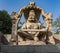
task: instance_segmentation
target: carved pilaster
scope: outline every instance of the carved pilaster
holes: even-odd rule
[[[49,27],[48,31],[50,31],[51,33],[52,29],[52,16],[49,12],[49,14],[47,14],[45,19],[46,25],[46,27]]]
[[[12,32],[11,41],[15,46],[17,39],[17,20],[16,13],[13,13],[11,17],[12,19]]]

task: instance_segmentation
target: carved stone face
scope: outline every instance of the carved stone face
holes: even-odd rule
[[[31,10],[29,14],[28,21],[33,22],[37,21],[36,20],[35,14],[34,10]]]

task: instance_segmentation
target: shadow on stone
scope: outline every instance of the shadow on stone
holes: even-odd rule
[[[60,45],[60,40],[55,38],[54,37],[55,43],[56,45]]]
[[[2,35],[1,40],[2,44],[4,45],[8,45],[9,44],[8,40],[3,36],[5,35]]]

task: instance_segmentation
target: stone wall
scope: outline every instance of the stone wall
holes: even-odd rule
[[[17,46],[10,45],[12,46],[7,45],[3,45],[2,47],[1,45],[1,52],[4,53],[60,53],[60,45],[31,45],[19,46],[15,45]]]

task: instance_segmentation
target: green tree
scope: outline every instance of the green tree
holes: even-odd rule
[[[10,34],[11,33],[11,29],[12,25],[10,16],[7,11],[3,10],[1,11],[0,9],[0,31],[5,34],[8,34],[6,33]]]
[[[57,18],[56,19],[53,23],[53,26],[55,34],[60,34],[60,16]]]

